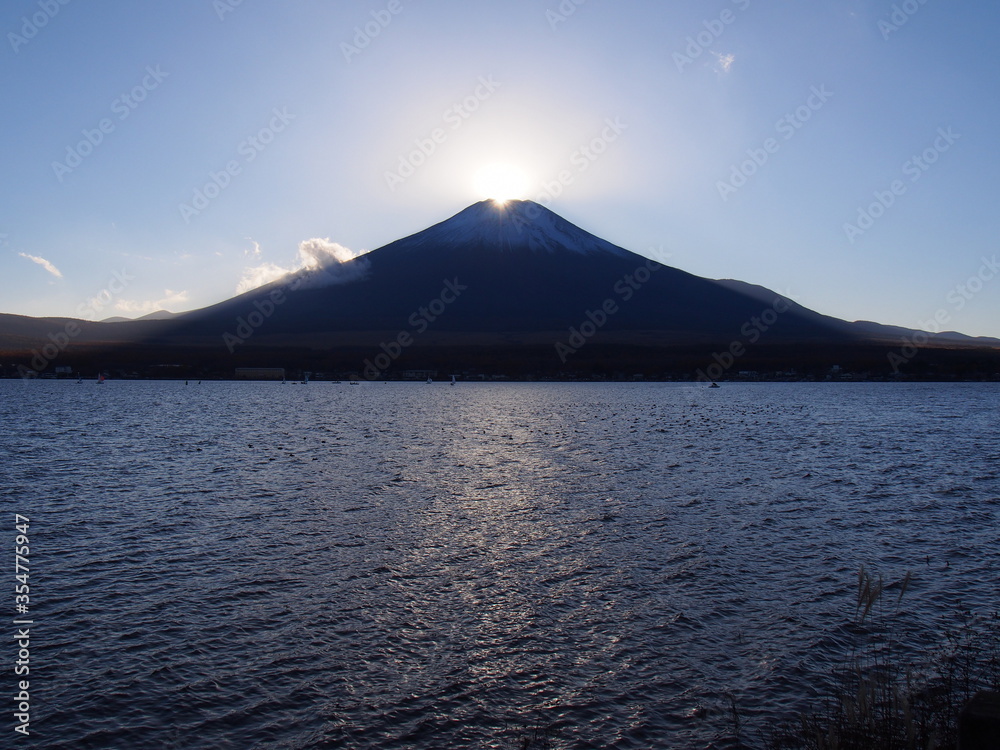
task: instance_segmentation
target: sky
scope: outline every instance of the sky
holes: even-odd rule
[[[1000,156],[1000,50],[995,42],[1000,6],[993,0],[675,0],[671,2],[591,0],[352,0],[173,0],[169,3],[66,0],[8,0],[0,13],[3,117],[0,121],[0,312],[93,319],[202,308],[329,256],[344,259],[425,229],[487,196],[535,199],[579,226],[615,244],[700,276],[738,279],[772,288],[812,309],[841,318],[1000,337],[999,192]]]

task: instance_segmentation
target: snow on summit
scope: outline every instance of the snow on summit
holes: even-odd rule
[[[502,203],[491,200],[484,200],[469,207],[447,220],[431,227],[402,241],[415,246],[470,246],[488,247],[499,251],[523,249],[553,253],[569,251],[582,254],[609,253],[619,256],[628,255],[627,251],[597,237],[574,225],[538,203],[525,200],[510,200]]]

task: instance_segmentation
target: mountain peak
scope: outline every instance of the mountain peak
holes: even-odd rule
[[[624,257],[628,252],[574,225],[538,203],[528,200],[510,200],[502,202],[488,199],[474,204],[450,218],[399,242],[415,247],[432,245],[442,247],[457,246],[490,248],[501,252],[519,250],[554,253],[568,251],[582,254],[609,253]]]

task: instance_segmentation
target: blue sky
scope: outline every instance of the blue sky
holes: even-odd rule
[[[1000,7],[992,1],[893,0],[712,0],[686,2],[378,0],[374,2],[187,0],[159,3],[10,0],[0,13],[3,102],[0,201],[0,311],[40,316],[133,317],[161,307],[178,312],[207,305],[304,263],[326,247],[339,256],[369,250],[427,227],[484,197],[493,165],[504,165],[526,196],[616,244],[708,278],[735,278],[771,287],[824,314],[916,327],[945,311],[948,329],[1000,337],[997,186],[1000,163],[1000,54],[995,43]]]

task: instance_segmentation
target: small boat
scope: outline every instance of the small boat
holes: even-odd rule
[[[427,384],[431,384],[433,383],[432,378],[428,377],[426,381]]]
[[[105,376],[101,373],[100,372],[97,382],[97,384],[104,384],[105,380]]]
[[[715,382],[714,382],[708,387],[713,388],[720,388],[720,386]]]
[[[452,385],[452,386],[456,385],[456,376],[454,375],[451,376],[451,381],[450,385]]]

